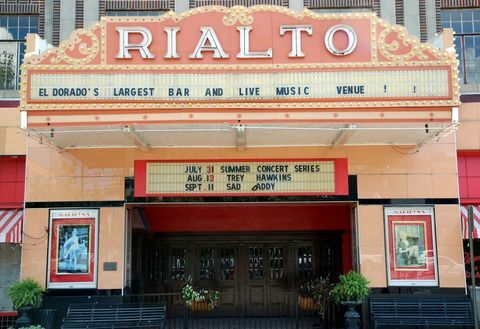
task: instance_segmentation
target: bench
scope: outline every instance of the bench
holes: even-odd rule
[[[419,326],[423,327],[444,326],[449,326],[470,327],[474,326],[474,322],[472,304],[470,300],[467,296],[453,297],[415,296],[386,296],[370,296],[369,301],[372,328],[377,328],[381,326],[395,327],[402,326]]]
[[[71,304],[68,309],[66,316],[63,322],[62,329],[108,328],[165,328],[166,318],[166,306],[162,304]]]

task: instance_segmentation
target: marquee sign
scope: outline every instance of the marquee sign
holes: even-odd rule
[[[220,196],[289,195],[348,195],[348,175],[346,159],[300,159],[287,161],[271,160],[257,160],[253,161],[245,160],[213,161],[135,161],[135,197],[162,196]]]
[[[286,108],[291,109],[433,106],[453,106],[458,104],[458,83],[457,62],[454,54],[438,50],[407,35],[403,27],[390,25],[370,13],[342,14],[318,14],[308,10],[298,13],[283,7],[257,6],[249,8],[203,7],[178,15],[172,12],[160,17],[106,17],[86,31],[77,30],[67,42],[38,56],[30,56],[23,67],[21,108],[33,110],[85,110],[106,107],[116,109],[150,108],[158,110],[175,109],[245,109]]]
[[[394,72],[386,70],[371,71],[363,70],[341,72],[325,71],[266,73],[176,74],[157,74],[153,73],[121,75],[108,73],[100,74],[90,74],[79,81],[77,74],[56,74],[45,76],[41,74],[33,74],[31,78],[30,98],[35,101],[98,101],[102,100],[115,101],[133,100],[142,101],[148,100],[155,101],[188,100],[203,101],[254,100],[309,99],[313,100],[326,99],[353,99],[384,98],[388,95],[403,99],[414,97],[424,98],[448,96],[448,70],[445,68],[432,70],[398,70]],[[395,78],[401,80],[402,84],[394,83]],[[418,79],[420,75],[425,75],[425,79]],[[365,81],[372,81],[368,85]]]

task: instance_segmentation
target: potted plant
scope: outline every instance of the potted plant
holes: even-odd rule
[[[314,282],[313,284],[314,279],[309,281],[301,282],[298,289],[298,305],[301,310],[308,311],[317,310],[318,306],[315,302],[313,296],[313,290]]]
[[[196,290],[193,286],[190,278],[183,284],[181,293],[183,299],[188,307],[193,310],[198,311],[208,311],[213,309],[218,305],[219,295],[219,290],[210,290],[204,289]]]
[[[347,275],[340,275],[338,283],[334,287],[331,292],[332,297],[336,303],[345,305],[349,308],[345,314],[346,329],[355,329],[360,327],[360,317],[355,308],[356,305],[363,303],[370,292],[369,281],[360,273],[351,270]]]
[[[12,302],[15,309],[19,311],[20,315],[17,321],[17,325],[20,327],[23,326],[27,327],[32,324],[28,314],[31,309],[41,306],[44,290],[40,284],[36,281],[32,279],[28,278],[17,281],[10,286],[8,290],[8,295]]]
[[[324,327],[325,321],[325,317],[328,311],[329,305],[331,298],[331,290],[333,285],[330,281],[328,276],[326,277],[321,277],[311,280],[305,282],[300,285],[299,289],[298,304],[300,308],[306,311],[316,311],[320,317],[323,325],[315,325],[315,328],[320,327]]]
[[[318,310],[322,316],[322,318],[325,313],[326,308],[330,299],[330,293],[333,285],[330,281],[328,276],[326,277],[321,277],[311,280],[305,282],[300,284],[299,291],[299,300],[298,300],[300,308],[307,310]]]

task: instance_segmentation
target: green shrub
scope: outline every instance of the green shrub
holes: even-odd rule
[[[361,273],[351,271],[345,275],[340,275],[339,279],[339,283],[335,285],[331,292],[332,297],[337,304],[340,304],[344,302],[355,302],[359,304],[363,303],[365,299],[368,295],[370,293],[369,282]]]
[[[192,280],[189,276],[183,285],[182,284],[182,289],[181,293],[183,299],[187,305],[192,305],[193,302],[201,302],[206,301],[212,309],[219,305],[218,304],[220,295],[218,290],[210,290],[204,289],[196,290],[192,284]]]
[[[41,305],[44,291],[40,284],[36,281],[32,279],[24,279],[15,282],[8,290],[8,295],[12,302],[15,309],[31,306],[35,307],[39,307]]]

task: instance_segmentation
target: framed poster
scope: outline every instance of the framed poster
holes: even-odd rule
[[[49,229],[48,280],[47,288],[96,288],[97,282],[98,226],[98,209],[71,209],[67,210],[50,210]]]
[[[434,224],[434,214],[433,207],[385,207],[384,211],[385,219],[387,274],[389,286],[438,286],[436,246]]]

